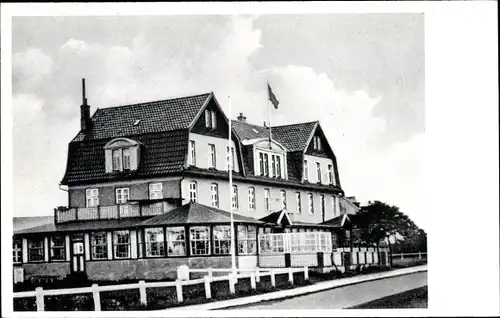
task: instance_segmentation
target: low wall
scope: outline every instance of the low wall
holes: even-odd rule
[[[305,254],[292,253],[290,257],[291,259],[291,267],[305,267],[303,266],[313,267],[318,266],[318,257],[316,253],[303,253]]]
[[[259,255],[259,259],[258,266],[263,268],[267,267],[271,268],[276,267],[285,267],[285,258],[284,254],[279,254],[277,255]]]
[[[28,280],[32,278],[32,277],[49,276],[59,279],[62,279],[69,275],[71,270],[69,262],[62,262],[58,263],[55,262],[51,263],[23,264],[22,266],[24,273],[24,280]]]

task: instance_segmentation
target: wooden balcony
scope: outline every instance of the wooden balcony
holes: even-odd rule
[[[66,207],[55,209],[55,220],[56,224],[75,221],[102,220],[117,219],[133,217],[152,216],[160,215],[169,211],[174,207],[171,203],[163,202],[155,202],[157,203],[145,204],[124,204],[108,206],[102,206],[81,208],[75,207]]]

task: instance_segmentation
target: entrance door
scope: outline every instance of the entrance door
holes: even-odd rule
[[[79,240],[75,241],[72,241],[72,259],[71,264],[72,272],[78,273],[82,273],[85,271],[84,264],[84,242]]]

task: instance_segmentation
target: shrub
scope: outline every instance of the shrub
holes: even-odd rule
[[[34,297],[27,297],[25,298],[14,298],[13,301],[13,310],[16,311],[37,311],[36,304],[36,298]]]
[[[45,311],[94,311],[94,303],[92,294],[87,293],[85,294],[73,294],[63,295],[45,296]]]

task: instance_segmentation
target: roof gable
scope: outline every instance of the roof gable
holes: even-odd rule
[[[272,136],[278,140],[282,144],[286,147],[289,152],[300,151],[304,151],[309,143],[312,134],[318,124],[318,121],[303,123],[272,127]]]

